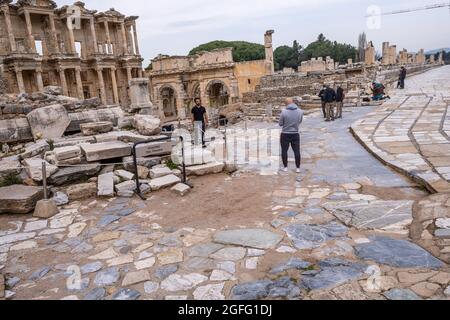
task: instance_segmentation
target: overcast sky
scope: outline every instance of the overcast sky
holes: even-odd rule
[[[428,50],[450,46],[450,10],[446,8],[381,17],[380,28],[368,27],[366,15],[369,7],[375,5],[384,12],[424,6],[444,2],[443,0],[290,0],[125,0],[84,0],[88,9],[103,11],[112,7],[126,15],[136,15],[140,17],[137,28],[140,44],[141,53],[147,62],[160,53],[174,55],[186,55],[194,46],[214,40],[242,40],[263,43],[263,33],[269,29],[274,29],[274,47],[292,43],[294,39],[304,45],[314,41],[319,33],[324,33],[327,38],[356,45],[359,32],[367,32],[368,40],[372,40],[380,52],[382,41],[389,41],[400,48],[406,48],[411,51],[416,51],[421,48]],[[58,5],[73,3],[75,1],[57,0]],[[369,26],[377,26],[378,22],[369,20]]]

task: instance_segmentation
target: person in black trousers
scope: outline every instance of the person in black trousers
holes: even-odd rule
[[[292,98],[288,98],[286,101],[286,109],[282,111],[280,118],[279,124],[282,128],[282,131],[280,139],[282,152],[283,172],[288,172],[288,152],[291,146],[293,150],[295,155],[296,168],[297,168],[296,172],[300,173],[301,160],[300,143],[300,138],[299,127],[303,120],[303,111],[294,103]]]

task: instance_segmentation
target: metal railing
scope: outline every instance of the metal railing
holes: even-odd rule
[[[166,137],[162,138],[151,139],[134,143],[132,150],[133,160],[133,164],[135,172],[136,188],[136,194],[143,200],[147,200],[142,193],[139,179],[138,170],[137,157],[137,153],[136,148],[140,145],[158,142],[172,140],[171,135]],[[185,139],[181,136],[178,137],[181,143],[182,159],[182,182],[187,185],[186,170],[185,159],[184,140]]]

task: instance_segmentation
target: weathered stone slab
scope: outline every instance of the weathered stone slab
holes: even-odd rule
[[[73,167],[69,167],[61,168],[54,174],[48,179],[49,183],[57,186],[62,185],[69,182],[72,182],[94,176],[101,170],[101,165],[97,163],[89,164]]]
[[[150,180],[150,186],[152,191],[160,190],[160,189],[172,186],[181,182],[180,178],[172,174],[166,176]]]
[[[151,168],[157,165],[161,164],[161,157],[142,157],[136,159],[137,161],[138,166],[142,166],[147,168]],[[135,168],[134,167],[133,157],[124,157],[123,160],[125,170],[129,171],[134,173]]]
[[[58,171],[58,167],[47,162],[47,161],[37,158],[31,158],[23,161],[24,166],[26,167],[26,171],[29,177],[33,180],[39,182],[43,181],[42,168],[42,163],[45,162],[46,166],[46,178],[48,178],[52,175]]]
[[[442,262],[420,247],[408,241],[384,237],[380,237],[372,236],[369,243],[358,244],[355,248],[358,256],[363,259],[378,262],[376,263],[402,268],[430,268],[435,269],[443,267],[443,263]]]
[[[61,161],[73,158],[80,157],[81,155],[81,150],[79,146],[65,146],[67,147],[55,148],[54,151],[55,157],[57,161]]]
[[[322,267],[322,270],[318,273],[312,276],[305,276],[301,281],[304,286],[311,290],[318,290],[332,288],[345,283],[352,280],[360,278],[364,274],[368,267],[364,264],[351,262],[343,260],[338,263],[334,263],[330,266]]]
[[[132,180],[128,181],[126,181],[122,183],[115,185],[115,188],[117,192],[134,192],[136,189],[136,182]]]
[[[84,136],[91,136],[103,133],[107,133],[113,130],[113,123],[108,121],[103,121],[105,122],[99,122],[85,123],[80,125],[80,127],[81,131]]]
[[[84,123],[90,123],[94,122],[107,121],[112,123],[116,127],[118,123],[118,119],[124,116],[123,110],[119,107],[111,107],[113,108],[108,108],[92,110],[88,110],[80,112],[69,113],[70,124],[65,131],[69,133],[76,132],[80,132],[81,130],[80,126]]]
[[[91,144],[81,145],[81,148],[88,162],[92,162],[96,161],[119,158],[129,156],[131,155],[131,147],[129,144],[122,142],[106,142],[104,143]]]
[[[4,159],[0,159],[0,179],[10,175],[17,175],[21,172],[20,165],[21,167],[19,160],[15,158],[8,158]]]
[[[346,236],[348,232],[348,228],[336,222],[332,222],[327,225],[310,225],[296,224],[290,225],[284,228],[284,230],[287,234],[289,238],[293,241],[295,247],[300,250],[305,249],[310,249],[319,247],[324,243],[330,240],[341,238]]]
[[[36,140],[39,139],[54,139],[62,137],[70,122],[69,116],[66,110],[63,106],[59,104],[55,104],[50,106],[36,109],[31,112],[26,116],[30,125],[33,136]]]
[[[369,229],[394,230],[398,230],[405,229],[412,221],[412,208],[415,201],[375,201],[369,203],[365,202],[361,203],[330,204],[326,204],[325,208],[331,212],[346,225],[352,226],[358,229]]]
[[[169,155],[172,153],[173,148],[177,145],[177,141],[175,140],[168,140],[164,141],[147,143],[140,145],[136,147],[136,153],[138,158],[145,157],[149,157]],[[154,138],[158,138],[156,137],[151,137]]]
[[[67,189],[67,194],[70,200],[74,201],[75,200],[80,200],[92,197],[95,197],[97,194],[97,187],[96,183],[81,183],[83,184],[78,184],[69,186]]]
[[[392,300],[398,300],[402,301],[409,300],[423,300],[412,291],[408,289],[399,289],[395,288],[397,289],[392,289],[384,293],[384,295],[387,299]]]
[[[191,189],[188,185],[181,183],[179,183],[170,189],[175,193],[178,194],[181,196],[185,196]]]
[[[216,161],[211,151],[204,149],[201,147],[192,146],[188,147],[184,146],[186,147],[185,152],[185,166],[195,166],[214,162]],[[171,157],[173,162],[178,165],[181,165],[183,161],[181,147],[177,146],[178,147],[174,149]]]
[[[186,171],[187,175],[201,176],[211,174],[216,174],[222,172],[226,164],[218,162],[213,162],[211,163],[206,163],[208,164],[194,166],[186,167]]]
[[[40,141],[36,141],[36,143],[31,143],[26,146],[25,151],[19,156],[23,159],[34,157],[38,155],[44,154],[45,152],[50,150],[50,147],[46,140],[38,140]]]
[[[134,120],[134,125],[140,134],[150,136],[154,135],[158,135],[161,131],[161,120],[158,118],[148,115],[135,115]]]
[[[214,236],[214,242],[230,245],[235,245],[259,249],[269,249],[273,248],[281,241],[283,237],[277,234],[264,229],[240,229],[238,230],[233,230],[223,231],[217,232]]]
[[[32,141],[33,137],[30,126],[26,118],[18,118],[15,119],[0,120],[0,143],[6,143],[23,142]]]
[[[150,178],[153,179],[162,177],[168,175],[172,174],[172,170],[165,166],[159,166],[152,168],[150,171]]]
[[[29,213],[33,211],[37,202],[43,198],[43,191],[42,187],[37,187],[21,185],[14,185],[6,187],[0,187],[0,213],[23,214]]]
[[[99,196],[112,197],[114,196],[114,180],[113,176],[114,176],[112,172],[104,174],[98,176],[98,186],[97,184],[98,190],[97,195]]]

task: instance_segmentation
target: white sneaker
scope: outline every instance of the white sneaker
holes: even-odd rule
[[[288,172],[288,168],[282,168],[281,171],[287,173]]]
[[[296,174],[297,172],[298,174],[302,172],[301,171],[300,168],[297,168],[296,170]]]

